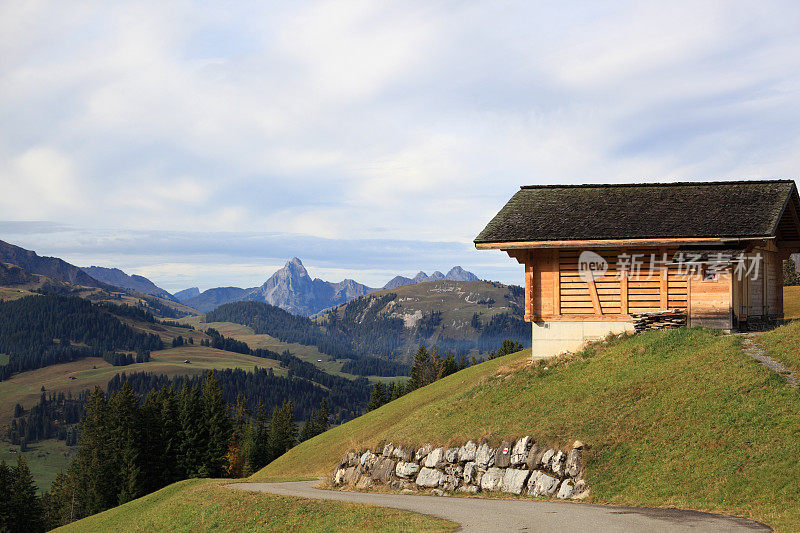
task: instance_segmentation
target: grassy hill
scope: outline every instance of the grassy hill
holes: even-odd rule
[[[200,480],[194,479],[176,483],[149,495],[58,529],[65,532],[110,531],[300,531],[308,532],[398,531],[443,532],[456,530],[456,524],[431,517],[388,508],[233,491],[222,486],[228,481]]]
[[[74,394],[99,386],[104,389],[112,377],[118,373],[147,372],[172,376],[198,374],[210,369],[241,368],[249,371],[256,367],[263,368],[273,368],[276,375],[285,375],[287,370],[279,365],[278,361],[240,354],[197,345],[193,345],[152,352],[150,361],[146,363],[137,363],[125,366],[113,366],[100,358],[87,358],[20,373],[0,383],[0,426],[9,423],[12,417],[14,405],[18,403],[28,408],[37,402],[41,394],[42,385],[49,392],[65,392],[70,391]],[[188,359],[191,363],[183,364]]]
[[[587,474],[591,489],[590,502],[657,507],[679,507],[739,515],[763,521],[783,531],[800,529],[800,392],[787,386],[782,377],[760,366],[740,350],[741,338],[701,328],[651,332],[593,347],[577,355],[531,364],[527,351],[500,358],[461,371],[303,443],[253,476],[253,481],[329,474],[347,449],[373,447],[386,441],[415,445],[426,443],[461,443],[473,437],[494,441],[529,434],[542,444],[565,447],[577,438],[589,444]],[[792,334],[792,325],[777,329],[775,336]]]

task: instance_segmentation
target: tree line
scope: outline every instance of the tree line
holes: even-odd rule
[[[80,427],[77,453],[67,470],[58,473],[48,492],[39,497],[23,457],[17,471],[0,464],[0,488],[4,497],[0,502],[0,531],[21,531],[33,533],[56,527],[127,502],[180,480],[195,477],[240,477],[253,473],[290,449],[301,439],[310,438],[328,429],[329,417],[327,402],[323,399],[317,408],[312,409],[299,436],[292,402],[286,399],[270,413],[261,402],[250,410],[247,399],[242,393],[229,405],[213,371],[196,381],[170,382],[150,391],[144,396],[137,394],[127,380],[118,390],[107,394],[97,387],[88,397],[85,416]]]
[[[112,361],[127,362],[127,358],[121,358],[115,354],[119,350],[137,353],[132,360],[149,358],[149,351],[163,349],[163,343],[157,335],[138,332],[121,321],[114,313],[152,320],[152,316],[130,307],[110,304],[95,305],[79,297],[46,294],[38,296],[28,296],[17,300],[0,302],[0,352],[9,355],[9,362],[0,368],[0,380],[7,379],[11,374],[87,357],[106,357]]]

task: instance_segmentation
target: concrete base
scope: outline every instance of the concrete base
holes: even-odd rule
[[[634,331],[633,323],[626,321],[552,321],[548,322],[533,322],[532,327],[532,356],[534,360],[547,358],[564,353],[577,351],[583,348],[589,341],[600,340],[611,334],[617,334]]]

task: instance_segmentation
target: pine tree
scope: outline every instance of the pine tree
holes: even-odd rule
[[[373,385],[372,389],[369,402],[367,405],[367,411],[371,411],[376,409],[384,405],[387,401],[385,392],[383,384],[381,382],[377,382]]]
[[[193,477],[198,477],[203,460],[201,449],[207,438],[206,426],[203,420],[203,412],[199,392],[196,388],[189,385],[188,381],[185,381],[180,394],[180,441],[178,447],[178,454],[181,472],[188,478]]]
[[[299,436],[299,441],[303,442],[311,438],[316,435],[315,428],[315,418],[316,414],[313,409],[308,418],[304,424]]]
[[[43,516],[41,502],[37,494],[37,489],[24,456],[20,455],[18,459],[18,464],[14,472],[14,479],[9,496],[10,502],[10,530],[29,533],[44,531]]]
[[[275,409],[270,427],[269,446],[270,450],[271,460],[281,456],[295,445],[297,438],[297,432],[294,417],[292,402],[285,399],[281,407]]]
[[[430,357],[426,348],[424,345],[421,344],[414,357],[410,372],[410,379],[408,383],[409,390],[415,390],[427,384],[426,382],[426,376],[430,363]]]
[[[451,352],[448,352],[446,357],[443,363],[442,373],[442,377],[450,375],[458,371],[459,369],[458,365],[455,359],[455,355]]]
[[[0,498],[0,531],[4,532],[10,530],[10,523],[12,511],[11,508],[11,499],[7,496],[11,494],[14,478],[11,468],[3,460],[0,464],[0,495],[3,495]]]
[[[120,391],[113,395],[109,403],[109,432],[108,436],[111,449],[115,452],[112,461],[116,475],[116,498],[118,504],[125,503],[139,497],[142,493],[141,469],[139,464],[141,439],[139,432],[141,424],[138,400],[127,380]]]
[[[116,475],[111,457],[116,451],[109,448],[109,440],[108,407],[104,392],[97,386],[90,396],[80,434],[78,451],[76,457],[70,465],[69,474],[75,481],[78,502],[74,514],[76,519],[105,510],[117,504],[115,483]]]
[[[214,376],[213,371],[209,371],[202,385],[202,399],[203,415],[207,430],[208,438],[201,473],[203,477],[218,477],[222,475],[226,466],[226,455],[232,432],[231,422],[228,412],[228,406],[224,398],[220,387]]]
[[[319,411],[317,411],[315,421],[315,427],[316,431],[315,435],[320,434],[328,430],[330,417],[330,412],[328,408],[327,399],[323,398],[321,402]]]

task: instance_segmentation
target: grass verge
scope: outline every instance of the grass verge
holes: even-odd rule
[[[121,506],[79,521],[57,530],[66,532],[111,531],[293,531],[313,532],[390,531],[451,532],[457,528],[456,524],[436,518],[383,507],[271,495],[267,494],[234,490],[224,487],[231,480],[187,480],[169,486],[161,490]]]

